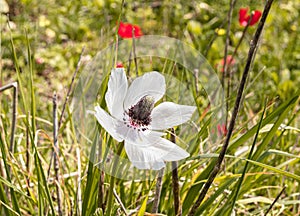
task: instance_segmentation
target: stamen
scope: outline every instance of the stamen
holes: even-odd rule
[[[151,122],[151,113],[154,107],[154,98],[151,96],[147,96],[147,95],[140,99],[140,100],[137,104],[131,107],[128,111],[128,116],[130,117],[130,121],[133,126],[148,126]]]

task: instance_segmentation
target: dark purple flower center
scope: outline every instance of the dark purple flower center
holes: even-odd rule
[[[129,107],[128,114],[129,118],[130,116],[130,121],[131,125],[135,127],[140,126],[148,126],[151,122],[151,113],[154,107],[154,98],[150,96],[145,96],[139,100],[138,103],[130,108]]]

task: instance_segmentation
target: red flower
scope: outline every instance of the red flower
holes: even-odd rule
[[[227,55],[226,62],[227,65],[231,65],[231,66],[235,64],[235,60],[231,55]],[[222,61],[221,59],[220,63],[223,67],[224,63],[224,58],[222,58]]]
[[[124,68],[123,64],[120,62],[118,62],[116,66],[116,68]]]
[[[241,8],[239,11],[239,21],[240,25],[245,26],[246,26],[250,18],[250,15],[247,14],[248,10],[248,8]],[[262,14],[261,11],[257,10],[256,9],[253,13],[252,11],[253,15],[249,25],[251,26],[257,23],[259,20]]]
[[[226,136],[228,131],[227,132],[227,128],[225,124],[220,124],[222,125],[218,124],[217,127],[219,137],[220,136]]]
[[[135,37],[139,37],[143,35],[143,34],[139,26],[130,24],[131,23],[126,23],[120,22],[120,25],[118,31],[118,35],[122,38],[132,38],[132,33],[133,27],[135,31],[134,30],[134,35]]]
[[[235,64],[235,60],[231,55],[227,55],[226,62],[227,68],[228,68],[234,65]],[[221,72],[223,72],[224,60],[224,59],[223,57],[220,61],[221,62],[215,65],[217,66],[215,67],[220,68]]]
[[[37,64],[43,64],[44,62],[43,58],[37,58],[35,59],[36,63]]]

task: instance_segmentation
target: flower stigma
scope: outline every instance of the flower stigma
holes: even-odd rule
[[[146,127],[151,123],[151,113],[154,107],[155,99],[151,96],[146,95],[139,100],[137,104],[134,105],[130,108],[129,109],[127,113],[129,117],[129,124],[134,127],[134,129],[138,128],[138,131],[140,128],[143,132],[144,131],[149,128]]]

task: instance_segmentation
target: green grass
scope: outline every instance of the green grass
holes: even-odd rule
[[[224,56],[226,23],[222,26],[229,9],[229,1],[140,1],[135,3],[126,0],[123,8],[120,1],[39,1],[35,0],[14,2],[9,0],[10,10],[9,18],[2,14],[0,18],[1,38],[1,86],[18,81],[18,96],[16,130],[12,135],[13,119],[13,88],[0,92],[0,150],[0,215],[58,215],[57,186],[61,192],[63,215],[125,215],[121,202],[125,207],[127,214],[144,215],[151,213],[157,177],[157,171],[130,171],[130,164],[122,159],[127,157],[124,149],[99,125],[85,126],[95,120],[91,117],[85,117],[85,125],[78,120],[90,103],[106,107],[104,98],[110,70],[115,61],[115,53],[113,49],[93,59],[93,64],[88,64],[88,60],[115,41],[116,24],[119,20],[140,25],[145,35],[162,35],[176,38],[201,52],[221,79],[222,73],[216,66]],[[300,8],[300,0],[274,2],[259,44],[246,85],[244,97],[229,146],[221,169],[197,211],[196,215],[230,215],[231,209],[238,215],[263,215],[285,186],[286,187],[268,215],[300,215],[300,194],[299,101],[300,70],[299,59],[300,53],[298,12]],[[154,69],[173,79],[167,79],[167,94],[162,100],[171,100],[177,103],[193,103],[197,105],[197,110],[190,123],[175,128],[177,144],[186,149],[192,156],[180,162],[178,169],[182,215],[187,215],[213,169],[225,137],[219,136],[213,109],[207,109],[209,102],[203,85],[195,80],[193,73],[187,70],[179,63],[171,60],[178,53],[170,53],[171,58],[143,57],[137,59],[139,76]],[[236,62],[231,71],[229,94],[225,94],[229,108],[227,113],[230,120],[240,80],[245,65],[250,42],[258,24],[249,27],[235,57]],[[175,215],[172,184],[171,164],[168,164],[163,177],[158,212],[163,215]],[[233,10],[228,54],[232,54],[241,36],[243,29],[238,22],[238,11],[240,7],[263,10],[264,2],[238,1]],[[56,183],[52,156],[54,148],[53,137],[52,96],[55,91],[58,96],[58,116],[64,115],[58,136],[60,181]],[[75,79],[75,86],[63,114],[62,109],[81,51],[85,47],[79,72]],[[135,65],[133,61],[129,69],[127,61],[123,64],[130,71],[129,78],[135,78]],[[94,74],[102,76],[102,83],[97,83],[87,77]],[[81,95],[78,105],[73,103],[72,98]],[[98,99],[90,102],[89,94]],[[12,151],[10,141],[14,137],[14,146]],[[81,113],[75,108],[83,108]],[[10,19],[10,28],[6,23]],[[122,55],[122,50],[117,54]]]

